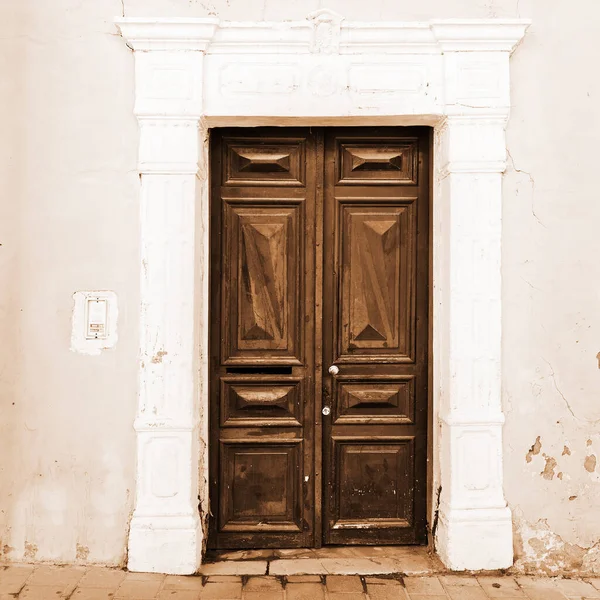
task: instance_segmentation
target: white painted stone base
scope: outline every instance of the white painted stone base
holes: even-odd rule
[[[197,570],[201,556],[203,535],[198,507],[198,429],[194,428],[190,431],[176,423],[151,419],[138,418],[134,424],[138,435],[138,461],[143,461],[145,466],[138,472],[136,506],[130,526],[128,553],[128,567],[130,571],[182,574],[194,574]],[[170,355],[164,355],[160,366],[166,363]],[[161,427],[161,435],[156,435],[154,427]]]
[[[174,517],[151,518],[133,518],[129,537],[128,558],[128,570],[136,572],[151,572],[187,575],[196,573],[200,562],[202,546],[200,528],[200,521],[198,517]]]
[[[443,505],[440,509],[436,540],[436,547],[443,563],[450,569],[455,571],[470,570],[492,570],[508,568],[513,564],[512,529],[511,514],[509,508],[487,509],[444,510]]]

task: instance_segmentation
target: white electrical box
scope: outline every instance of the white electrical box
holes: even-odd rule
[[[118,311],[116,294],[111,291],[80,291],[73,294],[74,302],[71,342],[71,350],[80,353],[94,355],[100,354],[102,350],[114,347],[117,340],[117,321]]]
[[[107,333],[108,309],[108,302],[106,298],[94,297],[86,299],[86,339],[106,339]]]

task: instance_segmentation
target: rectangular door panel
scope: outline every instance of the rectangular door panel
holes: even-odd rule
[[[299,494],[301,471],[299,462],[301,455],[301,439],[293,442],[265,441],[258,443],[251,441],[244,443],[232,440],[221,442],[221,464],[225,467],[221,479],[220,532],[281,531],[302,532],[301,511]]]
[[[298,378],[275,379],[250,377],[238,378],[227,377],[221,379],[221,417],[220,426],[225,427],[280,427],[285,426],[298,427],[302,426],[302,379]]]
[[[258,141],[255,136],[244,137],[225,138],[225,154],[223,179],[225,186],[303,186],[306,179],[306,139],[301,139],[267,137]]]
[[[223,205],[224,213],[224,256],[225,278],[223,290],[223,313],[229,316],[229,328],[223,340],[223,358],[225,364],[237,364],[254,363],[258,359],[290,364],[302,364],[300,323],[302,306],[298,299],[298,294],[302,294],[300,275],[303,263],[302,256],[303,246],[301,232],[303,228],[302,205],[288,206],[264,206],[231,204],[226,201]]]
[[[361,438],[357,436],[346,438],[332,437],[335,460],[335,483],[333,487],[332,522],[332,530],[331,543],[336,543],[336,532],[343,530],[358,532],[357,539],[362,538],[361,531],[365,529],[386,529],[411,528],[413,513],[413,488],[406,482],[412,482],[414,475],[414,440],[410,438]]]
[[[338,352],[334,362],[371,362],[374,358],[391,362],[414,362],[414,293],[415,289],[414,248],[416,221],[415,202],[399,205],[381,205],[375,198],[371,202],[359,205],[339,203],[339,229],[338,236],[340,248],[339,268],[341,272],[341,310],[335,305],[333,310],[339,314],[336,320],[339,333]]]
[[[338,184],[347,185],[359,185],[363,184],[372,185],[416,185],[418,173],[418,138],[389,138],[382,142],[381,138],[359,140],[338,138],[336,142],[338,146],[337,153],[340,159],[338,163]]]
[[[334,390],[333,398],[334,404],[334,424],[347,424],[368,425],[376,422],[381,423],[387,423],[410,424],[414,423],[415,408],[414,403],[414,376],[390,376],[386,377],[374,376],[350,377],[336,377],[333,382]]]

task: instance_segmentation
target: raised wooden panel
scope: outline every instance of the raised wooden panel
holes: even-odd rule
[[[390,376],[383,378],[373,377],[369,378],[341,379],[336,381],[335,396],[337,400],[335,410],[335,423],[340,425],[347,423],[368,425],[374,423],[396,423],[409,424],[414,422],[414,376],[397,377]]]
[[[350,438],[344,439],[333,437],[332,442],[334,446],[333,456],[335,461],[334,470],[336,474],[334,494],[334,518],[333,529],[387,528],[410,527],[413,519],[414,453],[414,438],[401,438],[381,440],[369,438]]]
[[[261,376],[259,380],[255,378],[222,378],[221,383],[221,427],[238,427],[301,426],[302,414],[302,387],[301,380],[278,379]]]
[[[243,206],[225,203],[225,252],[229,265],[225,272],[223,312],[230,317],[224,335],[224,360],[229,363],[255,362],[257,357],[274,362],[301,364],[301,334],[299,325],[301,305],[299,298],[303,286],[299,277],[302,267],[302,246],[301,205],[285,206]]]
[[[384,140],[362,140],[358,142],[350,140],[338,140],[338,183],[359,185],[368,184],[416,185],[418,169],[418,139],[386,139]]]
[[[338,313],[339,349],[338,361],[365,362],[377,359],[386,362],[410,362],[414,360],[414,259],[415,211],[411,202],[400,206],[361,206],[340,204],[341,266],[341,309]]]
[[[267,138],[263,140],[226,139],[226,144],[223,179],[224,185],[299,186],[304,185],[306,164],[305,153],[305,141],[301,139],[286,138],[282,139]]]
[[[280,443],[256,440],[252,442],[244,443],[229,441],[221,441],[221,463],[223,470],[220,480],[221,502],[219,509],[221,531],[301,531],[301,451],[302,445],[300,440]]]

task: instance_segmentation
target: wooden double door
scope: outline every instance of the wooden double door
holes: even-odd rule
[[[318,547],[324,544],[410,544],[426,542],[426,493],[428,344],[429,130],[425,128],[240,128],[211,130],[211,301],[210,548]]]

